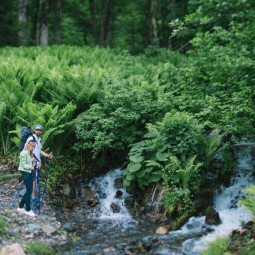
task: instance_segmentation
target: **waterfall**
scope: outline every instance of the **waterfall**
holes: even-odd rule
[[[120,169],[116,169],[109,172],[104,176],[94,179],[89,185],[91,189],[98,198],[99,200],[100,208],[92,213],[91,218],[101,219],[118,220],[123,220],[127,221],[132,220],[132,218],[127,209],[125,205],[125,200],[129,195],[124,187],[117,189],[115,184],[115,180],[122,178],[122,172]]]
[[[237,159],[237,165],[229,187],[221,186],[221,192],[214,197],[214,207],[219,213],[222,223],[217,226],[208,226],[211,230],[209,234],[207,234],[200,238],[193,238],[186,240],[183,244],[183,254],[192,255],[198,255],[200,249],[207,246],[208,241],[213,241],[219,236],[225,236],[231,233],[232,230],[240,228],[241,223],[249,220],[254,216],[237,202],[241,197],[241,190],[250,185],[255,183],[252,173],[254,168],[254,162],[253,155],[255,144],[253,143],[243,143],[245,142],[234,145],[234,147]],[[200,231],[207,226],[204,223],[206,217],[192,217],[181,229],[181,233],[190,231],[196,233],[196,231]]]
[[[222,222],[220,225],[209,225],[205,224],[205,216],[199,217],[191,217],[185,225],[180,230],[172,231],[165,235],[155,235],[155,226],[149,224],[145,221],[135,221],[125,205],[125,199],[130,196],[124,187],[120,185],[122,177],[122,172],[119,168],[109,172],[104,176],[92,180],[89,185],[91,189],[99,201],[99,205],[93,208],[87,213],[88,224],[94,231],[82,233],[84,237],[79,245],[80,249],[86,254],[92,254],[91,249],[98,249],[99,243],[103,247],[115,245],[113,249],[121,252],[118,254],[123,254],[123,244],[128,240],[141,240],[146,243],[151,238],[159,239],[163,241],[162,247],[152,247],[149,254],[166,255],[170,254],[175,255],[201,255],[200,250],[207,246],[208,241],[213,241],[219,236],[225,236],[231,233],[232,230],[240,228],[241,223],[251,219],[254,216],[237,202],[242,196],[241,190],[251,184],[255,183],[252,173],[254,168],[254,154],[255,144],[251,143],[241,143],[234,146],[236,159],[236,166],[229,187],[222,186],[220,192],[214,196],[213,208],[218,211]]]

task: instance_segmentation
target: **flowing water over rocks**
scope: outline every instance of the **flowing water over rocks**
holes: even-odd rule
[[[222,224],[216,225],[205,225],[205,216],[199,217],[193,217],[179,230],[170,232],[166,234],[155,234],[156,230],[161,224],[157,223],[144,213],[134,213],[128,210],[126,204],[127,200],[132,198],[118,181],[121,177],[121,170],[117,169],[110,172],[106,175],[92,180],[87,188],[92,194],[88,197],[84,187],[80,194],[79,199],[71,209],[50,207],[46,202],[35,222],[27,216],[21,216],[17,214],[15,209],[7,209],[13,200],[14,190],[9,187],[18,182],[2,184],[0,192],[1,202],[0,201],[1,214],[8,223],[8,239],[1,237],[1,246],[21,240],[25,242],[32,240],[41,241],[55,248],[62,255],[134,255],[138,254],[145,255],[198,255],[200,248],[206,246],[206,241],[212,240],[218,235],[227,235],[234,229],[239,228],[242,221],[247,221],[253,216],[243,208],[238,205],[238,200],[242,196],[240,190],[255,181],[252,173],[254,169],[254,152],[253,145],[236,145],[237,166],[235,174],[231,180],[231,185],[227,187],[222,186],[221,191],[214,196],[214,207],[219,213]]]
[[[206,242],[215,239],[217,235],[221,236],[228,235],[231,231],[240,227],[242,221],[247,221],[252,218],[251,214],[237,203],[241,195],[241,190],[250,184],[254,184],[254,178],[252,174],[254,167],[254,153],[253,144],[237,144],[236,149],[237,165],[236,170],[229,187],[222,186],[221,191],[214,196],[214,209],[218,211],[222,223],[217,226],[205,224],[205,216],[199,217],[192,217],[180,230],[168,232],[168,234],[156,235],[155,232],[159,225],[156,224],[148,218],[137,217],[130,215],[125,206],[125,198],[130,195],[123,189],[120,190],[122,195],[121,199],[116,199],[116,192],[119,190],[114,187],[114,180],[120,177],[121,173],[118,169],[111,172],[104,176],[91,181],[90,186],[94,193],[98,198],[98,205],[91,209],[83,209],[83,211],[73,213],[70,219],[77,224],[77,228],[76,232],[78,239],[73,242],[71,251],[64,254],[106,254],[130,255],[134,254],[155,255],[177,255],[181,254],[190,255],[198,255],[201,248],[206,246]],[[113,203],[118,209],[114,211]]]

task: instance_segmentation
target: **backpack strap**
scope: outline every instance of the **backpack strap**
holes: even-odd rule
[[[33,158],[34,156],[38,163],[39,162],[40,162],[38,158],[36,157],[34,153],[33,154]]]
[[[32,135],[33,140],[36,144],[37,142],[37,141],[34,135]]]

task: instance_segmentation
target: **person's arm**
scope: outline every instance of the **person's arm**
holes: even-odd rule
[[[52,152],[50,153],[49,154],[41,150],[41,155],[42,155],[47,158],[52,159],[53,155],[52,156]]]
[[[32,165],[28,164],[28,159],[29,155],[26,153],[21,153],[20,156],[20,163],[21,167],[25,170],[33,170],[34,168]]]

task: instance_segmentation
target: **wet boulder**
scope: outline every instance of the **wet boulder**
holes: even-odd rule
[[[120,206],[114,203],[112,203],[110,207],[111,207],[112,211],[115,213],[119,213],[121,210]]]
[[[116,194],[115,195],[116,198],[120,198],[123,194],[124,193],[120,190],[117,190]]]
[[[125,200],[125,205],[129,208],[133,208],[135,204],[135,199],[133,197],[129,196],[130,197],[126,197]]]
[[[88,199],[87,202],[88,206],[93,207],[94,207],[99,204],[99,202],[98,198],[94,197],[92,197]]]
[[[120,189],[123,188],[123,182],[121,178],[117,178],[119,179],[115,179],[114,184],[114,185],[116,189]]]
[[[75,224],[70,222],[68,222],[63,225],[63,229],[67,231],[67,232],[71,232],[75,231]]]
[[[205,223],[209,225],[218,225],[222,223],[221,218],[220,220],[219,214],[213,207],[209,206],[206,211],[206,214]]]

